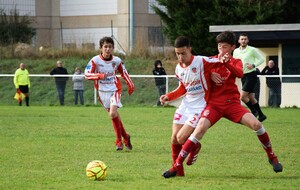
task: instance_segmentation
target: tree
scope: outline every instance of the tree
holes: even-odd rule
[[[214,36],[209,33],[209,25],[227,25],[250,24],[264,24],[287,23],[300,22],[300,18],[299,3],[292,0],[211,0],[157,0],[158,4],[165,7],[165,11],[154,5],[152,7],[156,14],[159,15],[163,23],[163,31],[169,40],[173,42],[177,36],[184,35],[190,38],[194,52],[204,55],[212,55],[218,52],[217,51]]]
[[[29,25],[31,25],[33,21],[27,16],[20,16],[17,9],[16,8],[13,10],[11,10],[9,15],[6,14],[5,10],[1,9],[0,10],[0,26],[1,24],[0,31],[0,45],[5,45],[3,46],[15,44],[19,42],[26,43],[30,43],[32,38],[35,34],[35,33],[34,29]]]

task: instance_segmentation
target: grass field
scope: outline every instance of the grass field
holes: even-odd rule
[[[0,106],[0,189],[73,189],[83,190],[87,189],[130,190],[141,189],[145,190],[170,189],[258,189],[299,189],[300,185],[300,109],[275,109],[267,108],[263,110],[268,117],[264,124],[271,138],[273,147],[284,167],[284,172],[276,174],[268,163],[267,158],[255,134],[246,128],[223,119],[210,130],[202,141],[202,150],[196,164],[185,168],[186,177],[164,179],[160,174],[171,166],[170,149],[170,139],[172,118],[175,108],[141,107],[125,107],[119,110],[126,128],[132,137],[133,148],[131,152],[126,151],[116,152],[114,144],[115,136],[106,112],[100,107],[81,107],[33,106],[29,107],[9,106]],[[103,160],[108,166],[108,175],[105,181],[90,181],[85,175],[85,167],[93,159]]]

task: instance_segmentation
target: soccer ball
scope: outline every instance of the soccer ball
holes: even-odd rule
[[[96,180],[104,180],[107,175],[107,167],[105,163],[99,160],[93,160],[87,165],[86,170],[86,174],[89,179]]]

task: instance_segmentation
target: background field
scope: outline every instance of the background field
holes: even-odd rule
[[[96,189],[131,189],[154,189],[273,189],[299,189],[300,183],[300,167],[299,163],[300,147],[299,109],[275,109],[267,108],[263,110],[269,118],[264,123],[272,140],[273,147],[284,167],[284,172],[275,174],[268,163],[267,158],[255,134],[248,129],[237,124],[222,120],[211,129],[202,141],[203,147],[199,159],[196,164],[190,167],[185,167],[186,177],[167,179],[161,178],[161,173],[170,167],[170,139],[172,118],[175,108],[171,107],[164,108],[156,107],[125,107],[119,110],[126,128],[132,137],[133,148],[131,152],[126,151],[116,152],[114,144],[115,137],[107,113],[100,107],[83,107],[33,106],[29,107],[9,106],[0,106],[0,189]],[[109,167],[107,179],[103,181],[89,181],[85,175],[85,168],[88,162],[95,159],[103,160]]]

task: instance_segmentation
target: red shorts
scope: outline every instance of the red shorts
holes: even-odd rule
[[[241,118],[247,113],[249,113],[249,112],[246,108],[242,106],[240,102],[231,102],[233,103],[229,103],[222,105],[216,105],[208,104],[202,113],[201,118],[206,118],[211,122],[211,126],[212,126],[219,120],[223,117],[226,118],[231,121],[236,123],[240,122]]]

